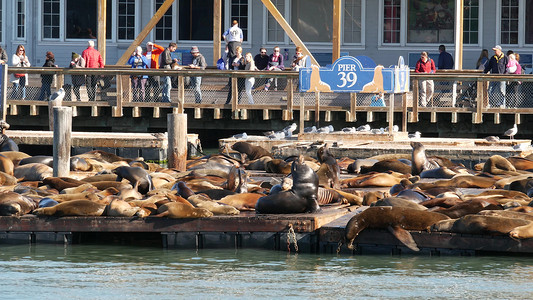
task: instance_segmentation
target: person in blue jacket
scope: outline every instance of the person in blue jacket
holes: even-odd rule
[[[133,101],[140,101],[145,102],[145,88],[148,77],[147,75],[132,75],[131,78]],[[143,69],[148,68],[149,63],[145,56],[142,53],[142,47],[138,46],[128,61],[128,64],[132,66],[132,68]]]

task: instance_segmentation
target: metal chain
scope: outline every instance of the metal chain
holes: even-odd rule
[[[336,252],[337,256],[339,253],[340,255],[341,247],[343,244],[343,242],[341,241],[339,241],[338,246]]]
[[[294,247],[295,251],[298,252],[298,247],[296,235],[292,224],[289,224],[289,227],[287,235],[287,244],[289,254],[290,252],[291,238],[295,246]]]

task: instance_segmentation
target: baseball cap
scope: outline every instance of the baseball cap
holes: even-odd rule
[[[502,51],[502,47],[500,45],[496,45],[496,46],[491,49],[494,50],[498,50]]]

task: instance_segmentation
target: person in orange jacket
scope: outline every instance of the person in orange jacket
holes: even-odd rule
[[[164,47],[161,46],[149,41],[146,45],[147,51],[143,54],[149,62],[149,68],[154,69],[159,69],[159,58],[160,54],[164,51]],[[147,97],[150,98],[151,92],[154,100],[158,98],[161,91],[160,86],[160,76],[148,76],[147,85]]]

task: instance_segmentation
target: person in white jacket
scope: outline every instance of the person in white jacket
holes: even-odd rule
[[[12,79],[13,87],[13,91],[11,95],[12,99],[26,99],[26,86],[28,82],[28,74],[18,73],[13,73],[13,81]],[[25,51],[25,47],[22,45],[18,45],[15,53],[12,57],[12,66],[17,67],[30,67],[31,65]]]

